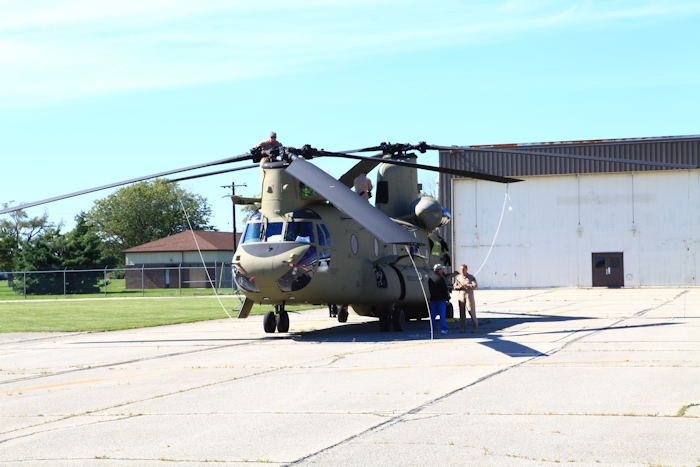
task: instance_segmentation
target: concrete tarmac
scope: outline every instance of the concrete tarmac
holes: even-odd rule
[[[477,290],[476,295],[481,332],[460,334],[454,321],[449,334],[431,337],[429,321],[407,323],[405,332],[379,333],[377,321],[351,315],[347,324],[338,324],[324,309],[291,314],[290,334],[264,334],[261,316],[106,333],[0,334],[0,466],[144,466],[252,465],[395,466],[456,465],[494,466],[563,465],[604,466],[700,466],[700,288],[656,288],[652,289],[579,289]]]

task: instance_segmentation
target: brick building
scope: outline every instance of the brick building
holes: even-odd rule
[[[126,289],[157,288],[207,288],[212,287],[203,264],[202,257],[211,279],[220,288],[232,287],[231,266],[233,254],[233,232],[197,231],[186,231],[121,251],[125,254],[126,276]]]

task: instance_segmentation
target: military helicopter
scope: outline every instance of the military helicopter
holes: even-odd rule
[[[299,304],[328,305],[330,315],[342,323],[347,321],[350,308],[359,315],[378,318],[380,331],[403,331],[406,319],[421,319],[428,316],[427,285],[434,264],[445,251],[445,245],[435,231],[450,222],[450,214],[433,198],[421,196],[417,170],[422,169],[509,184],[520,180],[476,172],[428,166],[416,163],[417,153],[446,148],[420,143],[416,145],[383,143],[378,146],[341,152],[318,150],[308,145],[301,148],[280,147],[264,150],[257,147],[242,155],[106,185],[2,210],[0,214],[105,189],[202,168],[245,161],[255,163],[210,173],[171,179],[175,182],[256,167],[261,167],[262,193],[259,198],[231,197],[235,204],[260,203],[260,208],[248,220],[233,258],[233,277],[244,298],[238,318],[247,318],[254,303],[269,304],[273,308],[263,316],[264,332],[288,332],[290,323],[286,305]],[[343,157],[361,161],[337,180],[310,162],[313,157]],[[379,165],[374,206],[350,189],[356,176],[363,172],[368,172]],[[367,152],[376,152],[373,156],[360,155]],[[431,254],[436,244],[438,256]]]

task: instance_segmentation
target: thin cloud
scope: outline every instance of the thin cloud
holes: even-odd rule
[[[574,27],[610,27],[623,21],[652,20],[700,13],[700,5],[694,2],[652,1],[578,2],[572,1],[510,1],[498,3],[366,1],[362,0],[328,3],[319,1],[294,2],[270,1],[255,2],[231,1],[192,2],[188,0],[125,0],[107,3],[81,0],[27,2],[0,0],[0,107],[24,106],[57,100],[136,90],[156,89],[243,79],[337,66],[357,57],[389,55],[399,52],[479,44],[539,31],[554,31]]]

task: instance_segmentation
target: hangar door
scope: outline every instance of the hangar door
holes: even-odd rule
[[[592,287],[624,287],[623,253],[619,253],[592,253]]]

